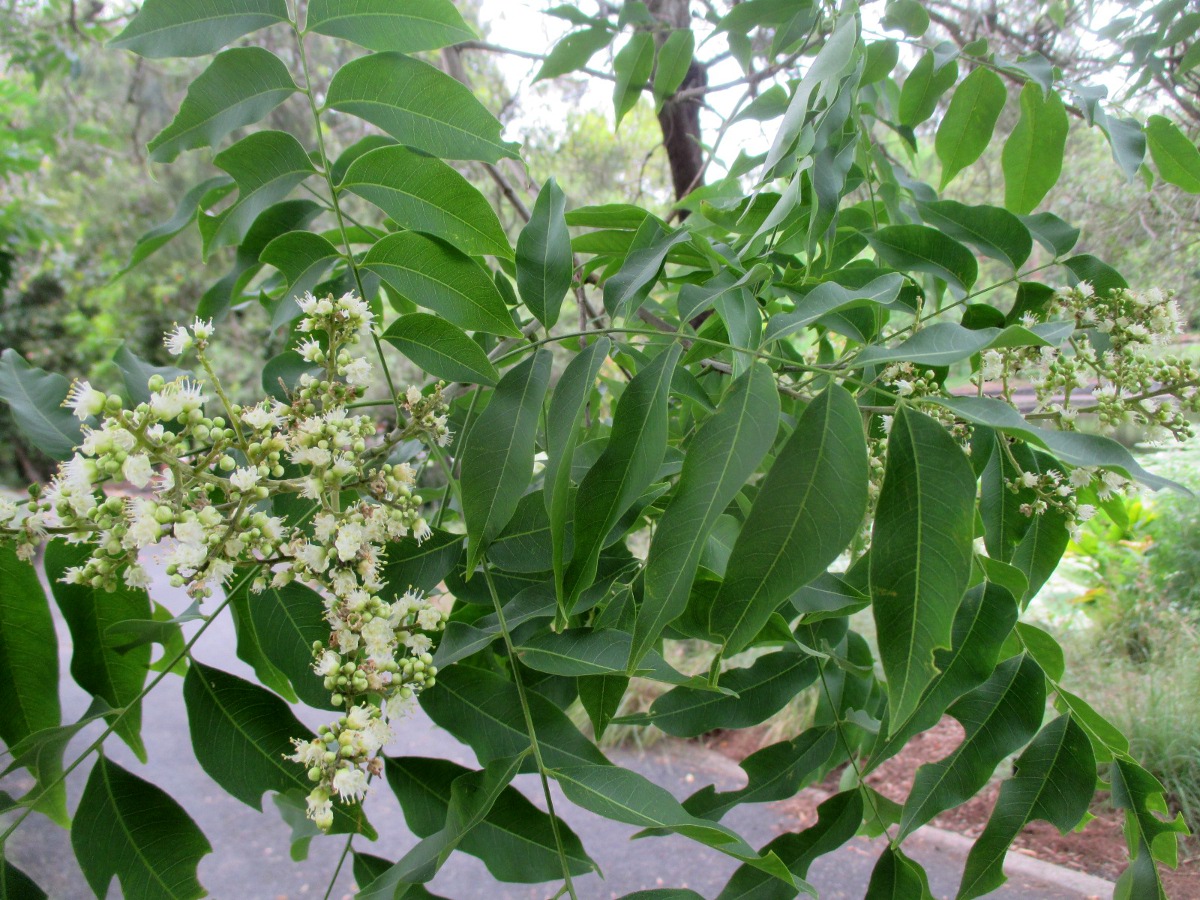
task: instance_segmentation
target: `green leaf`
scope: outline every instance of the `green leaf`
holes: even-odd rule
[[[45,570],[57,604],[70,630],[72,646],[71,673],[77,684],[94,696],[102,699],[115,709],[127,707],[119,719],[109,719],[118,734],[130,747],[141,761],[146,761],[146,752],[141,737],[141,705],[137,700],[145,681],[151,655],[150,645],[144,644],[121,653],[107,646],[106,631],[113,625],[127,620],[150,618],[151,608],[147,591],[126,587],[122,581],[116,590],[111,592],[79,584],[68,584],[61,581],[69,568],[84,566],[96,548],[87,544],[69,544],[61,540],[49,542],[45,552]]]
[[[859,86],[867,86],[881,81],[892,73],[899,59],[899,46],[896,40],[885,39],[868,43],[866,47],[864,67]]]
[[[120,372],[127,397],[135,404],[149,401],[151,393],[148,387],[149,378],[158,375],[168,382],[187,375],[184,370],[171,366],[154,366],[137,357],[129,348],[127,342],[122,342],[113,356],[112,360]]]
[[[802,888],[810,866],[816,859],[837,849],[854,837],[863,819],[862,793],[855,788],[834,795],[817,806],[817,822],[801,832],[781,834],[761,849],[763,853],[773,853],[788,867]],[[795,895],[795,889],[790,889],[778,880],[750,866],[743,865],[734,874],[717,900],[791,900]]]
[[[231,206],[214,216],[201,215],[201,229],[206,254],[220,247],[241,242],[261,213],[274,204],[285,199],[294,188],[315,172],[312,162],[302,145],[292,135],[279,131],[263,131],[252,133],[217,155],[212,162],[231,176],[238,186],[238,197]]]
[[[420,705],[434,722],[471,747],[481,764],[523,753],[531,746],[516,684],[501,676],[485,670],[458,665],[438,671],[436,689],[421,693]],[[586,764],[606,765],[607,761],[599,749],[585,737],[556,705],[536,692],[526,691],[539,745],[545,764],[552,767]],[[528,763],[522,771],[536,771]]]
[[[653,70],[655,54],[654,36],[645,30],[634,33],[614,58],[613,68],[616,79],[613,92],[613,103],[615,111],[615,125],[619,126],[622,119],[636,104],[644,87],[648,84]]]
[[[705,420],[687,449],[678,485],[654,532],[644,575],[644,599],[637,613],[629,664],[632,670],[660,635],[664,627],[684,611],[706,541],[717,520],[754,472],[773,444],[778,427],[780,405],[773,374],[764,363],[756,363],[734,382],[715,414]]]
[[[481,820],[460,839],[459,849],[482,860],[495,879],[507,883],[540,883],[562,877],[562,869],[556,848],[553,827],[549,816],[535,806],[516,788],[509,786],[502,790]],[[418,836],[424,838],[436,833],[447,820],[447,813],[453,801],[451,785],[459,778],[473,773],[449,760],[418,757],[402,757],[386,759],[385,771],[389,785],[401,803],[408,826]],[[579,876],[591,872],[594,866],[578,837],[565,823],[557,822],[572,875]]]
[[[887,264],[902,271],[917,271],[932,274],[967,291],[973,285],[978,275],[978,264],[970,250],[957,241],[937,230],[923,225],[910,224],[884,227],[866,236],[872,247]]]
[[[834,281],[823,281],[806,294],[795,296],[795,307],[793,311],[772,316],[766,327],[763,339],[764,343],[785,337],[835,312],[843,310],[876,305],[887,306],[895,302],[905,282],[902,275],[891,273],[876,278],[863,285],[848,288]]]
[[[922,216],[928,224],[935,226],[954,239],[973,245],[986,255],[1005,263],[1015,272],[1028,258],[1032,250],[1033,238],[1027,226],[1016,216],[1004,209],[987,205],[970,206],[947,200],[924,203],[920,207]]]
[[[181,152],[195,148],[214,146],[235,129],[256,123],[296,91],[296,86],[285,64],[270,51],[259,47],[245,47],[227,50],[217,55],[209,67],[191,83],[178,113],[169,125],[148,143],[150,158],[157,162],[172,162]]]
[[[880,855],[873,870],[864,900],[933,900],[925,871],[917,862],[907,857],[898,849],[889,844]]]
[[[1111,769],[1112,799],[1115,807],[1125,811],[1125,831],[1131,851],[1131,864],[1118,881],[1115,897],[1167,899],[1154,860],[1176,867],[1178,863],[1178,836],[1190,833],[1181,812],[1172,819],[1161,818],[1169,814],[1163,785],[1152,774],[1128,758],[1117,757]]]
[[[570,502],[571,464],[580,433],[580,426],[597,377],[611,349],[612,343],[608,337],[601,337],[573,358],[556,384],[547,417],[546,430],[547,461],[544,476],[545,488],[543,492],[548,513],[552,548],[552,566],[555,578],[556,594],[560,607],[565,608],[564,580],[567,555],[568,519],[573,510]]]
[[[569,33],[558,42],[546,57],[533,82],[559,77],[584,68],[595,54],[610,44],[615,35],[607,27],[596,26]]]
[[[941,189],[945,188],[961,170],[978,160],[991,141],[996,123],[1007,99],[1007,90],[999,75],[987,68],[979,67],[970,72],[956,90],[936,133],[935,150],[942,167]]]
[[[300,583],[293,582],[278,588],[270,586],[250,599],[248,609],[262,653],[275,668],[286,676],[300,701],[315,708],[335,709],[330,700],[330,692],[324,689],[321,678],[313,670],[313,645],[315,641],[328,642],[330,629],[325,620],[325,603],[318,593]]]
[[[954,85],[958,75],[957,63],[953,61],[937,67],[934,52],[927,50],[904,82],[900,93],[898,115],[900,124],[911,127],[921,124],[933,114],[942,95]]]
[[[1014,213],[1025,214],[1032,212],[1059,179],[1068,127],[1067,113],[1057,92],[1051,91],[1044,96],[1038,85],[1030,82],[1021,90],[1021,117],[1005,143],[1002,153],[1002,165],[1005,182],[1005,207]]]
[[[950,650],[937,651],[934,660],[939,673],[926,690],[916,708],[907,720],[891,727],[886,734],[881,730],[878,743],[871,751],[864,775],[900,752],[913,736],[936,725],[952,702],[983,684],[993,673],[1002,647],[1017,621],[1018,609],[1016,600],[1008,590],[988,581],[968,591],[955,615]]]
[[[833,752],[838,740],[836,731],[830,727],[808,729],[793,739],[769,745],[746,757],[740,764],[747,777],[747,784],[741,789],[718,793],[714,785],[708,785],[685,800],[683,806],[690,814],[716,821],[740,804],[769,802],[793,797],[819,773]]]
[[[563,299],[571,286],[574,267],[570,237],[565,218],[566,197],[552,177],[542,187],[535,202],[532,217],[518,238],[516,252],[516,278],[521,297],[528,308],[547,329],[557,323]]]
[[[1134,118],[1115,118],[1106,115],[1095,120],[1108,139],[1113,157],[1128,182],[1133,183],[1138,172],[1142,167],[1147,148],[1147,138],[1140,123]],[[1200,173],[1200,158],[1196,168]]]
[[[873,609],[879,640],[881,661],[888,681],[888,707],[893,729],[913,714],[927,685],[935,676],[934,651],[950,647],[954,617],[970,580],[976,487],[975,476],[961,448],[940,423],[902,407],[898,409],[889,435],[885,477],[878,504],[869,566]]]
[[[678,737],[694,737],[717,728],[731,729],[744,728],[759,724],[781,709],[803,689],[814,682],[818,674],[817,660],[793,645],[759,657],[751,666],[724,671],[720,679],[720,687],[731,693],[721,693],[688,687],[677,687],[655,700],[645,720],[668,734]]]
[[[329,86],[325,107],[354,115],[377,126],[403,144],[441,159],[477,160],[494,163],[501,158],[518,158],[517,145],[503,142],[501,136],[502,127],[468,88],[428,63],[397,53],[388,52],[372,54],[349,62],[336,73]]]
[[[639,229],[629,253],[619,271],[604,283],[604,305],[610,316],[632,316],[641,305],[661,273],[668,253],[677,244],[690,239],[691,235],[683,230],[669,232],[662,229],[655,220],[647,219],[645,224]]]
[[[68,459],[82,439],[81,423],[72,412],[62,406],[70,390],[70,382],[62,376],[30,366],[14,348],[6,348],[0,356],[0,398],[6,402],[20,431],[36,449],[54,459]]]
[[[96,761],[79,804],[71,830],[71,843],[80,866],[96,897],[107,897],[113,876],[119,877],[123,896],[129,900],[193,900],[207,895],[196,876],[199,860],[213,849],[207,839],[182,807],[158,787],[130,773],[102,755]]]
[[[652,87],[656,103],[659,107],[678,90],[685,78],[691,65],[695,48],[695,36],[691,29],[673,29],[658,51]]]
[[[111,42],[111,46],[130,50],[148,58],[203,56],[212,53],[239,37],[276,23],[289,20],[285,0],[225,0],[218,4],[197,3],[192,0],[147,0],[129,25]]]
[[[327,272],[343,255],[330,241],[320,235],[305,231],[292,231],[271,240],[260,254],[259,260],[279,270],[285,277],[287,284],[282,302],[274,314],[271,325],[275,328],[301,315],[299,307],[293,299],[313,290],[321,281]]]
[[[776,876],[787,884],[794,884],[791,874],[778,858],[771,855],[761,856],[739,836],[727,828],[689,814],[670,793],[637,773],[617,766],[581,765],[555,768],[552,773],[568,800],[605,818],[645,828],[665,829],[695,840]]]
[[[964,739],[950,755],[939,761],[922,765],[917,771],[911,792],[906,802],[898,836],[901,840],[942,812],[967,801],[985,786],[999,764],[1010,754],[1022,747],[1039,730],[1045,710],[1047,678],[1030,655],[1022,654],[1000,664],[987,682],[962,697],[949,708],[948,714],[964,725]]]
[[[436,313],[466,331],[482,331],[507,337],[520,337],[520,332],[516,327],[500,293],[486,270],[471,258],[444,242],[413,232],[400,232],[381,239],[367,253],[361,264],[363,269],[374,272],[396,293]]]
[[[929,15],[921,4],[915,0],[890,0],[886,6],[881,23],[885,29],[898,29],[904,32],[908,37],[921,37],[929,27]]]
[[[263,389],[268,395],[281,402],[288,402],[290,394],[298,390],[300,378],[306,374],[317,375],[323,370],[320,366],[307,360],[297,350],[287,350],[271,358],[263,368],[261,376]]]
[[[450,382],[461,382],[495,386],[500,376],[482,348],[460,329],[443,318],[425,313],[412,313],[395,319],[381,337],[399,350],[423,371]]]
[[[294,715],[283,700],[253,683],[194,661],[185,676],[183,692],[193,747],[197,760],[208,775],[232,796],[261,812],[263,794],[268,791],[284,793],[297,788],[307,795],[312,785],[300,765],[286,758],[293,752],[292,739],[307,740],[313,735]],[[373,838],[374,832],[359,807],[334,803],[333,833],[361,833]]]
[[[521,659],[529,668],[549,674],[572,677],[626,674],[632,636],[628,632],[612,628],[595,628],[572,628],[561,632],[543,631],[526,640],[516,648]],[[661,682],[675,684],[692,684],[698,682],[707,689],[704,679],[690,678],[676,671],[656,652],[650,651],[637,671],[638,675]]]
[[[47,895],[39,886],[22,871],[0,856],[0,900],[46,900]]]
[[[462,505],[468,538],[467,573],[472,572],[486,547],[507,525],[532,477],[536,434],[551,371],[552,356],[546,349],[539,349],[535,354],[508,371],[495,388],[491,400],[470,431],[460,456]]]
[[[383,565],[383,579],[396,594],[402,593],[410,588],[427,592],[433,590],[457,564],[462,554],[463,536],[433,528],[430,536],[419,542],[413,536],[387,544],[385,561]]]
[[[1188,137],[1184,135],[1176,125],[1162,116],[1152,115],[1146,120],[1145,133],[1151,156],[1161,179],[1190,193],[1200,193],[1200,152]]]
[[[351,164],[338,187],[339,191],[349,191],[373,203],[403,228],[426,233],[442,239],[466,255],[492,255],[512,259],[513,252],[500,222],[487,199],[465,178],[449,165],[437,159],[415,153],[405,147],[393,145],[379,148],[362,155]]]
[[[980,897],[1001,886],[1006,880],[1002,867],[1007,850],[1015,836],[1031,821],[1045,820],[1064,833],[1076,826],[1086,813],[1096,787],[1096,764],[1088,738],[1070,716],[1061,716],[1043,729],[1015,761],[1015,776],[1002,783],[996,805],[985,829],[969,853],[957,900]]]
[[[1044,212],[1020,217],[1030,230],[1034,238],[1056,257],[1064,256],[1075,246],[1080,236],[1080,229],[1070,225],[1059,217],[1047,212]],[[1038,284],[1026,282],[1025,284]]]
[[[351,41],[371,50],[410,53],[437,49],[476,39],[476,35],[450,0],[406,0],[402,5],[388,0],[314,0],[307,9],[306,30]]]
[[[122,276],[168,243],[196,219],[199,210],[209,205],[206,201],[213,201],[233,190],[234,185],[227,176],[219,175],[208,179],[193,187],[182,197],[171,218],[142,234],[135,245],[127,264],[114,278]]]
[[[672,343],[631,379],[618,401],[613,417],[612,432],[604,452],[582,480],[577,495],[573,530],[574,540],[573,557],[564,577],[566,606],[568,613],[582,592],[595,578],[599,556],[609,534],[621,517],[656,478],[666,450],[668,426],[667,405],[671,378],[682,349],[678,343]]]
[[[879,365],[902,360],[928,366],[944,366],[970,357],[990,347],[1059,346],[1073,334],[1075,329],[1073,322],[1055,321],[1030,326],[1012,325],[1002,329],[994,327],[970,329],[954,322],[936,322],[919,330],[897,347],[891,348],[878,344],[870,346],[861,353],[855,361],[860,365]]]
[[[859,531],[867,504],[868,460],[862,419],[852,396],[843,387],[832,385],[808,405],[768,473],[735,544],[721,586],[710,615],[710,631],[725,638],[726,655],[744,649],[766,624],[771,614],[795,592],[826,570]]]
[[[59,665],[57,640],[48,602],[37,574],[29,563],[18,558],[11,544],[0,547],[0,673],[5,688],[0,693],[0,738],[10,748],[37,732],[61,725],[61,716],[58,688]],[[39,801],[39,808],[56,821],[65,825],[67,821],[65,788],[61,784]],[[56,778],[58,771],[32,772],[40,783]]]

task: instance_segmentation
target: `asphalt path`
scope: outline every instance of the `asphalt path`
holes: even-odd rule
[[[142,731],[150,760],[143,766],[115,736],[105,745],[108,757],[167,791],[185,807],[215,849],[199,864],[199,880],[217,900],[317,900],[353,897],[355,886],[348,863],[329,886],[346,838],[322,837],[312,841],[306,860],[293,862],[289,854],[291,832],[268,795],[261,813],[228,795],[204,773],[193,756],[180,678],[173,675],[163,681],[145,705]],[[575,879],[579,898],[616,898],[633,891],[665,887],[689,887],[705,897],[716,897],[738,863],[720,853],[676,835],[630,841],[637,829],[606,820],[571,805],[558,793],[554,804],[605,874]],[[658,744],[646,752],[618,751],[609,754],[613,762],[637,770],[682,798],[710,782],[727,791],[745,781],[740,769],[723,757],[695,745],[671,741]],[[11,837],[5,854],[57,900],[84,900],[92,896],[74,860],[67,833],[36,813]],[[457,852],[428,887],[451,900],[543,900],[557,888],[496,884],[480,861]],[[816,862],[808,876],[823,898],[862,898],[882,842],[859,838]],[[472,751],[417,712],[403,723],[386,754],[441,757],[472,768],[478,766]],[[407,830],[398,804],[383,785],[377,784],[367,802],[367,814],[381,836],[375,843],[356,837],[354,848],[395,861],[417,841]],[[905,851],[926,866],[935,897],[953,898],[962,869],[964,853],[919,832],[904,843]],[[757,847],[797,825],[774,804],[735,808],[723,821]],[[236,657],[234,631],[227,615],[211,625],[193,649],[198,661],[252,679],[251,669]],[[1098,893],[1063,887],[1040,878],[1017,875],[990,897],[1082,900]],[[91,700],[69,677],[70,635],[59,620],[63,722],[78,720]],[[188,605],[184,596],[165,585],[155,585],[151,596],[178,613]],[[84,763],[68,780],[69,808],[77,805],[91,765]],[[99,734],[100,725],[92,723],[73,740],[65,757],[70,761]],[[539,785],[533,776],[521,776],[515,784],[544,809]],[[16,794],[32,785],[23,771],[0,782],[0,788]],[[297,706],[297,715],[313,729],[327,719],[330,713]],[[107,897],[122,896],[115,878]]]

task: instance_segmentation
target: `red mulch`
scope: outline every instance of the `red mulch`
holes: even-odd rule
[[[1056,828],[1042,821],[1032,823],[1015,839],[1014,849],[1045,861],[1115,881],[1127,864],[1127,852],[1123,829],[1123,814],[1113,809],[1105,800],[1098,800],[1092,807],[1093,819],[1082,832],[1061,835]],[[900,803],[906,798],[919,765],[943,758],[953,751],[963,737],[961,725],[948,717],[932,729],[915,737],[902,752],[867,777],[867,783],[884,795]],[[933,819],[937,827],[975,839],[984,830],[1000,788],[998,779],[968,802]],[[1170,900],[1200,900],[1200,843],[1190,837],[1181,847],[1179,869],[1160,868]],[[708,747],[738,761],[761,747],[761,732],[747,731],[715,733],[708,740]],[[786,810],[797,819],[798,829],[815,822],[816,797],[805,791],[787,803]],[[841,772],[837,770],[821,787],[820,794],[836,791]]]

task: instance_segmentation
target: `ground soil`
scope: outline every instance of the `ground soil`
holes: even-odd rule
[[[1081,832],[1062,835],[1046,822],[1033,822],[1014,841],[1015,850],[1051,863],[1115,881],[1128,863],[1122,815],[1102,797],[1093,806],[1094,819]],[[960,724],[946,717],[939,725],[915,737],[902,752],[868,776],[867,782],[882,794],[900,803],[906,798],[918,767],[949,755],[960,742],[963,734]],[[934,826],[975,839],[984,830],[999,791],[999,778],[968,802],[934,819]],[[1200,842],[1191,837],[1182,845],[1178,870],[1161,869],[1169,900],[1200,900]],[[797,830],[815,822],[815,808],[822,798],[836,790],[840,772],[834,772],[823,784],[804,791],[786,803],[787,814],[795,817]],[[762,734],[750,730],[712,734],[706,742],[713,749],[738,761],[761,747]]]

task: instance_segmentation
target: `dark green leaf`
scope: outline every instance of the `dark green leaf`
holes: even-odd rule
[[[55,459],[68,459],[82,439],[81,424],[72,412],[62,406],[70,390],[70,382],[62,376],[30,366],[16,350],[10,347],[0,353],[0,398],[7,403],[21,433],[41,452]]]
[[[270,396],[281,402],[288,402],[289,396],[298,390],[301,377],[306,374],[317,375],[322,371],[322,367],[306,360],[297,350],[287,350],[270,359],[263,368],[261,376],[263,389]]]
[[[958,895],[958,900],[980,897],[1001,886],[1006,880],[1002,870],[1004,859],[1012,840],[1030,821],[1045,820],[1064,833],[1075,827],[1087,812],[1096,784],[1096,765],[1088,738],[1070,716],[1061,716],[1043,729],[1015,761],[1015,775],[1002,784],[995,808],[984,831],[970,851]]]
[[[1189,832],[1181,812],[1172,819],[1162,817],[1169,815],[1164,787],[1153,775],[1130,759],[1118,757],[1111,768],[1113,806],[1125,811],[1125,830],[1131,850],[1131,865],[1119,879],[1115,895],[1119,897],[1167,899],[1155,864],[1156,860],[1172,867],[1178,866],[1178,836]]]
[[[317,708],[331,709],[330,692],[324,689],[321,677],[313,672],[313,645],[315,641],[328,642],[330,629],[325,620],[325,605],[320,595],[302,584],[294,582],[278,588],[271,586],[250,598],[248,609],[263,654],[270,663],[286,676],[301,702]]]
[[[976,487],[975,476],[963,451],[941,424],[921,414],[898,408],[889,436],[885,477],[877,508],[870,559],[871,594],[883,668],[889,684],[888,705],[893,730],[917,709],[922,693],[936,674],[934,651],[950,647],[954,618],[970,579]]]
[[[1058,346],[1068,339],[1074,331],[1074,322],[1055,321],[1028,326],[1012,325],[1005,328],[985,328],[971,329],[952,322],[937,322],[921,329],[897,347],[889,348],[878,344],[870,346],[859,355],[856,362],[862,365],[871,364],[877,365],[902,360],[928,366],[944,366],[970,357],[989,347]]]
[[[396,293],[436,313],[466,331],[483,331],[508,337],[519,337],[520,333],[514,324],[502,296],[486,270],[471,258],[444,242],[413,232],[400,232],[381,239],[371,249],[363,260],[362,267],[377,274]]]
[[[263,250],[259,257],[260,261],[276,268],[284,275],[287,284],[283,298],[272,319],[272,327],[278,327],[301,315],[301,311],[294,299],[312,291],[321,281],[331,266],[341,258],[341,252],[325,238],[317,234],[304,231],[292,231],[273,239]]]
[[[436,49],[476,39],[476,35],[450,0],[406,0],[401,5],[389,0],[314,0],[308,7],[306,26],[309,31],[346,39],[372,50],[409,53]]]
[[[744,649],[767,623],[769,616],[797,590],[822,573],[858,533],[867,504],[867,451],[861,416],[851,394],[835,384],[809,404],[771,467],[735,544],[710,619],[710,632],[725,637],[727,654]]]
[[[894,303],[904,284],[904,277],[894,273],[881,276],[859,287],[845,287],[834,281],[824,281],[810,291],[796,298],[795,308],[792,312],[773,315],[766,328],[763,339],[765,343],[787,336],[837,311],[876,304],[884,306]]]
[[[994,128],[1007,99],[1007,90],[999,75],[987,68],[980,67],[970,72],[956,90],[936,134],[935,149],[942,166],[941,185],[943,189],[960,171],[976,161],[991,142]]]
[[[1147,148],[1147,138],[1139,122],[1132,118],[1116,118],[1105,115],[1103,118],[1097,117],[1097,123],[1103,130],[1109,142],[1113,157],[1128,182],[1132,183],[1143,164]],[[1200,164],[1196,168],[1200,172]]]
[[[574,269],[570,236],[564,216],[566,198],[552,177],[543,186],[536,199],[531,219],[517,239],[516,278],[521,297],[529,309],[547,329],[557,322],[563,299],[570,288]]]
[[[664,231],[655,220],[648,219],[639,230],[629,253],[619,271],[604,283],[604,305],[610,316],[632,316],[642,304],[662,270],[668,253],[672,247],[690,238],[690,234],[682,230],[671,232]]]
[[[1051,213],[1044,212],[1020,217],[1029,228],[1035,240],[1057,257],[1063,256],[1074,247],[1080,237],[1080,229],[1072,226]]]
[[[146,590],[128,588],[123,582],[112,592],[79,584],[69,584],[62,581],[68,569],[83,566],[96,548],[87,544],[68,544],[63,540],[49,542],[45,552],[45,568],[55,599],[71,633],[72,645],[71,673],[77,684],[115,709],[127,707],[119,719],[110,719],[117,733],[144,763],[147,756],[141,737],[141,707],[137,700],[145,681],[151,654],[149,645],[145,644],[120,653],[106,645],[106,631],[110,626],[127,620],[148,618],[152,612]]]
[[[629,665],[636,668],[646,650],[654,644],[664,627],[684,611],[702,552],[714,525],[770,449],[777,432],[780,406],[772,371],[764,364],[758,362],[734,382],[715,414],[705,421],[688,447],[678,485],[654,532],[644,575],[644,598],[637,615]]]
[[[208,179],[193,187],[183,196],[171,218],[146,232],[139,237],[127,264],[116,277],[120,277],[169,242],[189,225],[196,217],[199,210],[207,207],[205,200],[217,200],[212,195],[222,196],[233,190],[234,185],[227,176],[219,175]]]
[[[438,159],[413,152],[405,147],[393,145],[379,148],[362,155],[350,165],[338,189],[352,192],[376,205],[403,228],[426,233],[442,239],[466,255],[493,255],[511,259],[513,254],[503,228],[489,202],[476,188],[452,167]]]
[[[921,213],[926,222],[940,229],[954,239],[973,245],[986,255],[1004,263],[1016,272],[1027,259],[1032,251],[1033,238],[1027,226],[1016,216],[1006,210],[991,206],[967,206],[954,201],[942,200],[920,205]]]
[[[149,401],[151,392],[148,387],[149,379],[156,374],[160,376],[169,383],[188,374],[181,369],[169,366],[165,367],[151,365],[138,357],[130,350],[126,342],[122,342],[113,357],[113,362],[120,371],[127,396],[135,404]]]
[[[38,885],[23,872],[0,855],[0,900],[46,900],[47,895]]]
[[[615,120],[617,127],[624,117],[636,104],[644,87],[648,85],[653,70],[655,54],[655,47],[653,35],[644,31],[634,33],[614,58],[613,68],[616,78],[613,94],[613,103],[615,111]]]
[[[326,107],[357,116],[377,126],[403,144],[441,159],[472,159],[495,163],[502,157],[517,158],[516,145],[501,140],[502,127],[468,88],[428,63],[397,53],[386,52],[372,54],[349,62],[340,69],[329,84]]]
[[[490,402],[471,430],[461,453],[463,514],[468,536],[467,572],[472,572],[486,546],[507,526],[532,476],[536,433],[549,380],[552,358],[548,350],[540,349],[532,356],[508,371],[496,387]]]
[[[1021,115],[1017,125],[1006,141],[1002,153],[1002,165],[1005,181],[1005,207],[1014,213],[1025,214],[1032,212],[1059,179],[1068,127],[1067,113],[1057,92],[1051,90],[1046,96],[1036,84],[1027,83],[1021,94]]]
[[[271,51],[258,47],[243,47],[224,51],[191,83],[177,116],[148,145],[151,160],[171,163],[181,152],[199,147],[212,147],[236,129],[257,122],[296,91],[296,86],[286,66]]]
[[[874,867],[864,900],[933,900],[925,871],[917,862],[904,855],[901,851],[890,845],[885,847]]]
[[[460,329],[442,317],[424,313],[413,313],[395,319],[382,336],[422,370],[446,381],[472,383],[493,386],[498,381],[499,375],[482,348]]]
[[[941,97],[957,80],[957,63],[952,61],[938,68],[933,51],[927,51],[918,62],[902,86],[899,102],[899,123],[913,128],[922,123],[933,114]],[[920,5],[913,1],[912,6]]]
[[[202,56],[215,52],[236,38],[276,23],[289,20],[285,0],[223,0],[218,4],[197,3],[192,0],[147,0],[129,25],[111,42],[111,46],[127,49],[149,58]]]
[[[207,895],[196,876],[199,860],[213,849],[207,839],[182,807],[158,787],[130,773],[101,755],[94,765],[71,828],[71,842],[80,866],[96,897],[107,897],[113,876],[119,877],[123,896],[129,900],[191,900]]]
[[[462,554],[463,536],[433,528],[431,536],[419,542],[415,538],[409,537],[387,544],[386,559],[383,566],[383,579],[397,596],[410,588],[426,592],[434,589],[455,566]]]
[[[957,241],[937,230],[921,225],[910,224],[884,227],[866,236],[870,244],[887,264],[902,271],[916,271],[930,273],[965,290],[973,285],[978,275],[978,264],[970,250]]]

